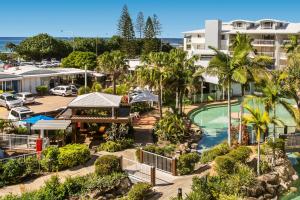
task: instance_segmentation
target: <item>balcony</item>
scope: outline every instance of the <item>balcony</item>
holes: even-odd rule
[[[274,46],[275,45],[275,41],[273,40],[258,39],[254,39],[254,41],[252,43],[253,45],[258,46]]]
[[[280,59],[286,60],[288,58],[286,53],[282,52],[280,52]]]

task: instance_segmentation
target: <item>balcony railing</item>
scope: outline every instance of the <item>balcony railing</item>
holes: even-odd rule
[[[275,45],[275,41],[273,40],[258,39],[256,39],[251,43],[254,45]]]
[[[274,52],[256,52],[256,56],[257,55],[265,56],[274,57]]]

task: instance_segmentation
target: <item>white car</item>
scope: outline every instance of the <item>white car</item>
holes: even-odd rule
[[[17,99],[23,100],[22,101],[24,106],[25,103],[26,104],[31,104],[35,103],[35,98],[33,94],[29,92],[20,92],[22,93],[18,93],[15,95]]]
[[[8,119],[12,120],[15,126],[25,126],[25,122],[20,121],[23,120],[26,118],[30,117],[33,113],[33,111],[27,107],[21,106],[23,107],[20,107],[12,108],[9,113],[8,118]]]
[[[7,108],[7,109],[11,109],[15,107],[19,107],[24,105],[23,104],[22,100],[16,98],[13,94],[8,93],[4,93],[0,95],[0,105]]]
[[[72,90],[70,86],[57,86],[54,88],[50,89],[49,93],[52,95],[56,95],[67,96],[71,96],[72,94]]]

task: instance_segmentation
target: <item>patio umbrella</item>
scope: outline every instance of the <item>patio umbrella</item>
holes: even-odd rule
[[[134,96],[130,103],[145,102],[158,102],[158,96],[151,93],[150,91],[146,90],[142,92],[141,93],[136,95],[137,96]]]
[[[30,117],[26,119],[22,120],[24,122],[28,124],[35,124],[37,121],[42,120],[51,120],[55,119],[53,117],[49,117],[44,115],[39,115],[31,117]]]

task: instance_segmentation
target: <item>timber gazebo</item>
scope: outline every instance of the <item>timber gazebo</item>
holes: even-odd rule
[[[114,95],[105,93],[96,92],[90,93],[79,96],[70,102],[65,112],[61,114],[58,118],[59,119],[71,120],[73,133],[75,132],[76,136],[76,131],[79,127],[81,131],[85,130],[85,124],[96,123],[104,130],[101,131],[99,128],[99,132],[103,132],[107,128],[104,128],[113,123],[119,124],[123,123],[127,124],[131,122],[130,117],[130,107],[127,103],[126,105],[121,103],[122,96]]]

